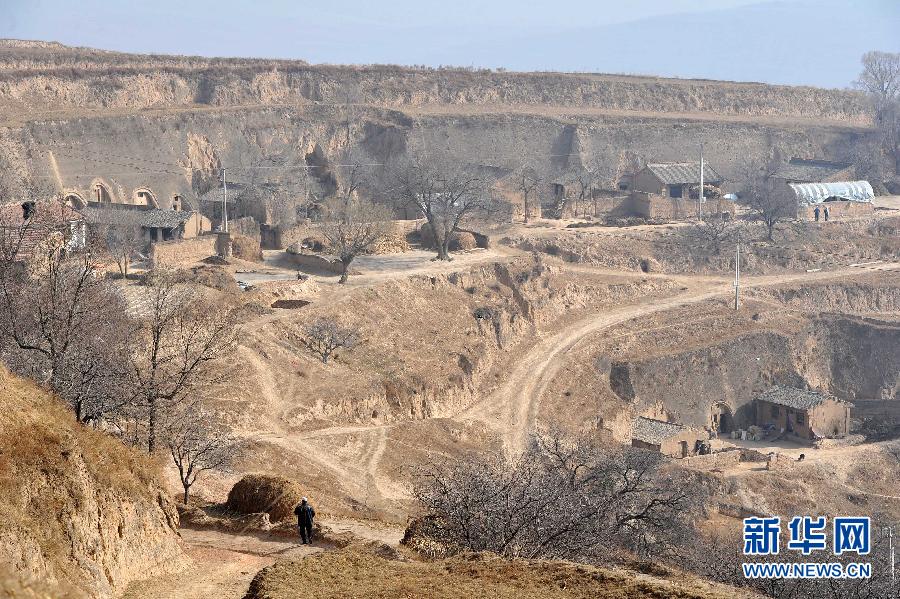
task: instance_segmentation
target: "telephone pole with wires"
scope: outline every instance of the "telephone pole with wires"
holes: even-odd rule
[[[227,191],[226,172],[226,168],[222,167],[222,172],[223,198],[223,232],[228,232],[228,224],[227,201]]]
[[[735,265],[735,272],[734,287],[735,291],[734,304],[735,311],[739,310],[739,299],[740,277],[740,243],[736,244]]]
[[[700,147],[700,169],[698,203],[698,220],[701,224],[703,221],[704,186],[704,168],[703,145],[701,142]]]

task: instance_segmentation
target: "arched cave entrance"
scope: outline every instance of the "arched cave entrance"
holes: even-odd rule
[[[134,196],[134,204],[147,207],[158,208],[158,203],[153,193],[149,189],[143,188],[135,189]]]
[[[112,195],[108,187],[104,184],[100,182],[96,182],[92,188],[93,196],[91,200],[103,204],[109,204],[113,202]]]
[[[710,419],[710,428],[720,434],[726,434],[734,430],[735,426],[733,414],[731,408],[723,402],[719,402],[712,407]]]

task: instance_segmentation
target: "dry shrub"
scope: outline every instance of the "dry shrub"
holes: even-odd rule
[[[277,522],[291,518],[295,507],[299,504],[303,496],[303,492],[299,484],[287,478],[273,475],[252,474],[244,477],[232,487],[228,495],[227,504],[228,509],[244,514],[257,513],[268,513],[272,522]]]
[[[235,257],[246,260],[260,262],[264,259],[259,241],[243,235],[235,235],[232,239],[232,252]]]

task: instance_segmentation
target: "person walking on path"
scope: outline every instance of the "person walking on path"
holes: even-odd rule
[[[820,210],[819,206],[816,206],[814,209],[814,217],[816,222],[818,222],[820,218]]]
[[[829,207],[825,205],[824,210],[824,219],[827,223],[829,221],[830,213]]]
[[[315,515],[315,511],[309,503],[307,497],[302,497],[301,503],[296,506],[294,512],[298,519],[297,527],[303,544],[312,544],[313,522]]]

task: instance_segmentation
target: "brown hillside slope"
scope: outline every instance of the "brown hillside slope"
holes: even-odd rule
[[[65,407],[38,386],[9,374],[0,366],[0,561],[22,578],[39,580],[52,588],[52,595],[108,597],[136,578],[171,569],[179,564],[181,554],[177,530],[177,513],[158,481],[156,466],[108,435],[80,426]]]
[[[263,570],[253,580],[245,599],[285,599],[301,596],[341,599],[357,598],[459,599],[471,597],[492,597],[496,599],[602,599],[655,598],[708,599],[734,597],[738,590],[682,576],[677,581],[562,562],[502,559],[488,554],[472,554],[435,562],[408,561],[397,558],[393,551],[358,547],[308,557],[301,561],[281,562]]]

